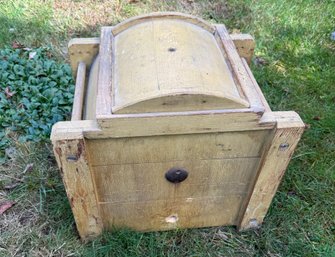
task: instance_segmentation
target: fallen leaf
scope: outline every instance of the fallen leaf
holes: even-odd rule
[[[9,209],[16,203],[12,201],[6,201],[1,203],[0,204],[0,215],[2,214]]]
[[[226,240],[230,238],[223,232],[223,231],[219,230],[215,235],[220,238]]]
[[[321,118],[320,116],[314,116],[313,119],[314,120],[318,121],[322,119]]]
[[[13,49],[17,49],[24,48],[24,45],[21,44],[15,41],[13,42],[12,43],[12,47]]]
[[[5,89],[5,94],[7,99],[11,98],[15,93],[9,90],[11,89],[7,86]]]
[[[33,51],[31,52],[29,52],[29,59],[32,59],[36,56],[37,52]]]
[[[24,175],[26,173],[32,171],[34,164],[32,163],[28,164],[27,164],[23,172]]]

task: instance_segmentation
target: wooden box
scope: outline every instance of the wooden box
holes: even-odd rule
[[[296,112],[272,112],[248,66],[253,52],[254,40],[248,35],[229,35],[224,25],[211,25],[200,19],[191,16],[175,13],[155,13],[150,15],[133,18],[112,27],[102,27],[101,38],[75,39],[69,43],[69,53],[73,70],[77,75],[72,121],[59,122],[53,126],[51,139],[80,236],[84,239],[97,235],[104,229],[115,227],[128,227],[140,231],[163,230],[180,228],[234,225],[241,230],[258,227],[262,222],[304,128],[304,124]]]

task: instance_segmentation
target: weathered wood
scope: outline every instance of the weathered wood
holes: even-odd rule
[[[83,105],[85,89],[86,69],[86,65],[85,63],[81,61],[78,66],[77,76],[76,78],[75,91],[73,103],[71,121],[77,120],[81,120],[82,118]]]
[[[195,25],[211,33],[214,33],[215,29],[211,24],[201,19],[194,16],[176,12],[155,12],[157,13],[153,13],[132,18],[126,20],[113,27],[112,31],[114,36],[115,36],[128,29],[134,26],[142,23],[149,22],[156,20],[165,20],[163,21],[172,20],[176,20],[181,21]]]
[[[235,75],[238,82],[242,89],[250,104],[251,108],[264,108],[257,92],[253,85],[252,81],[248,75],[241,58],[238,54],[236,50],[235,46],[232,40],[229,35],[229,34],[224,25],[216,25],[218,35],[222,42],[232,69],[234,75]]]
[[[92,166],[126,164],[166,162],[170,161],[193,160],[236,158],[249,158],[259,157],[262,151],[264,142],[270,135],[271,130],[259,130],[257,131],[229,132],[223,133],[218,133],[173,135],[125,138],[90,139],[86,141],[88,150],[90,153],[90,162]]]
[[[86,65],[88,69],[89,69],[93,61],[93,60],[98,53],[99,49],[100,39],[98,38],[73,38],[75,39],[71,39],[68,45],[68,50],[71,68],[74,76],[75,75],[77,70],[79,62],[84,62]]]
[[[107,134],[111,137],[124,137],[145,136],[162,135],[185,134],[210,133],[215,132],[240,131],[269,129],[274,127],[275,123],[261,123],[259,122],[262,112],[252,112],[248,109],[245,110],[239,109],[223,111],[213,110],[214,111],[193,112],[163,113],[134,114],[124,115],[101,116],[97,121],[100,127],[107,136]],[[84,134],[88,137],[90,135]]]
[[[249,34],[230,34],[230,36],[235,46],[238,53],[241,58],[245,58],[248,64],[250,64],[254,53],[255,46],[255,42],[253,37]]]
[[[99,71],[98,82],[96,106],[96,113],[97,117],[101,115],[110,115],[112,110],[112,66],[113,68],[112,61],[113,57],[112,52],[113,36],[111,32],[112,27],[102,27],[101,32],[100,46],[99,55]]]
[[[76,223],[79,234],[83,240],[87,240],[98,235],[102,232],[102,221],[100,216],[99,209],[95,195],[94,182],[92,179],[89,164],[88,154],[86,148],[85,143],[83,138],[79,139],[65,140],[59,140],[53,141],[55,156],[62,176],[66,191]]]
[[[286,170],[289,162],[297,145],[304,130],[304,124],[296,113],[292,112],[274,112],[272,114],[277,123],[277,126],[274,132],[273,137],[268,147],[264,149],[264,151],[258,173],[258,176],[250,196],[247,200],[245,209],[241,211],[242,217],[239,223],[239,229],[242,230],[258,227],[262,223],[273,198]]]
[[[188,111],[197,110],[243,108],[249,107],[249,103],[241,97],[223,55],[213,34],[193,25],[177,20],[166,20],[162,19],[140,24],[129,28],[115,37],[114,57],[113,90],[114,99],[112,112],[117,114],[128,113],[136,113],[173,111]]]
[[[270,107],[263,94],[258,84],[251,71],[247,62],[243,57],[242,60],[245,70],[246,68],[247,73],[251,80],[253,84],[253,86],[256,90],[258,94],[259,98],[262,103],[263,107],[265,108],[265,112],[271,112],[271,111]]]

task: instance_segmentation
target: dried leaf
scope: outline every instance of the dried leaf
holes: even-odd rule
[[[322,119],[321,118],[320,116],[314,116],[313,119],[314,120],[318,121]]]
[[[2,214],[9,209],[16,203],[12,201],[6,201],[1,203],[0,204],[0,215]]]
[[[21,44],[15,41],[13,42],[12,43],[12,47],[13,49],[17,49],[24,48],[24,45]]]
[[[7,86],[5,89],[5,94],[7,99],[11,98],[15,93],[9,90],[11,89]]]

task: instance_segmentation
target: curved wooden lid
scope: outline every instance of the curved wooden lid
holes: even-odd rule
[[[112,114],[133,113],[164,112],[246,108],[250,105],[241,93],[239,86],[235,82],[226,60],[226,54],[215,34],[215,27],[199,19],[188,15],[164,14],[154,14],[149,16],[138,17],[119,24],[112,29],[113,36],[112,51]]]

